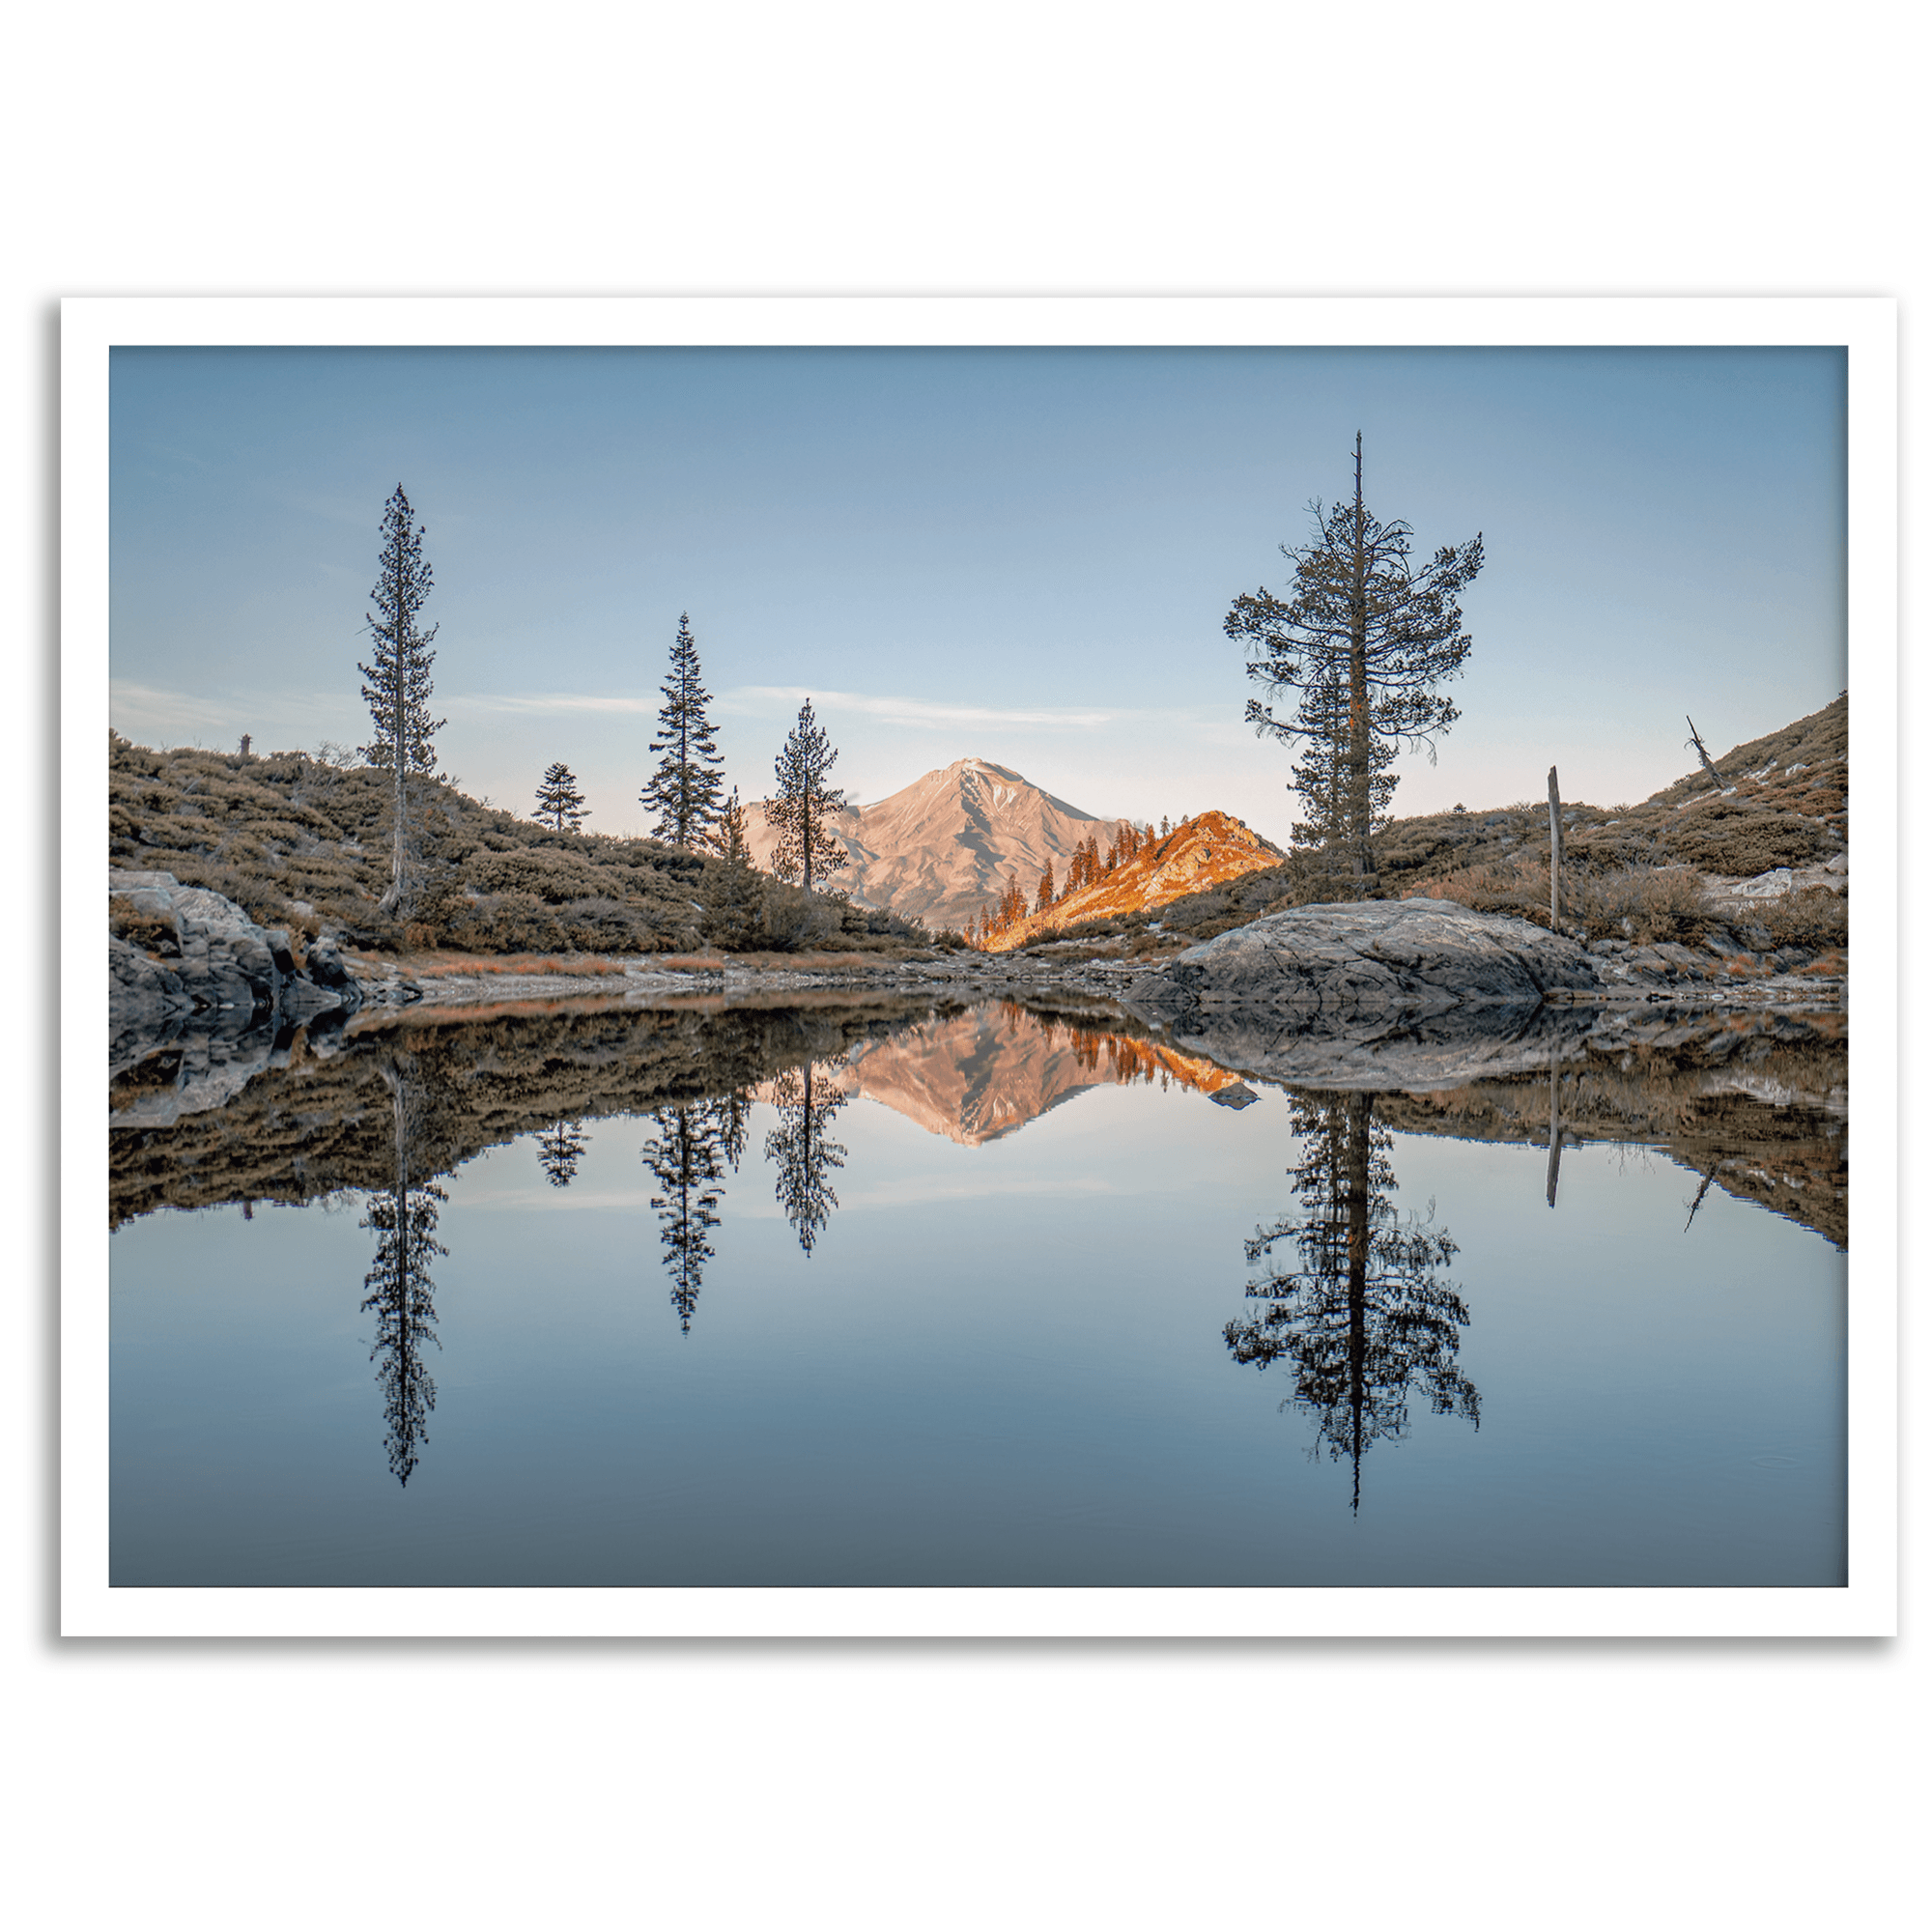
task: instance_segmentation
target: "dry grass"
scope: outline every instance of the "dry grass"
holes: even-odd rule
[[[439,952],[407,956],[404,962],[412,978],[433,980],[455,977],[542,976],[582,978],[621,977],[627,969],[625,960],[599,956],[522,953],[485,956],[463,953]]]
[[[1689,944],[1702,940],[1715,924],[1696,871],[1685,867],[1621,867],[1590,871],[1565,867],[1563,925],[1591,939],[1618,938],[1644,945],[1672,941]],[[1515,860],[1476,866],[1419,883],[1404,895],[1439,897],[1484,912],[1501,913],[1549,928],[1549,862],[1525,855]]]

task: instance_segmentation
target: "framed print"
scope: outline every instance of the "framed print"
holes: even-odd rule
[[[63,1628],[69,1634],[1884,1634],[1895,1629],[1895,353],[1893,305],[1872,299],[83,299],[63,318]]]

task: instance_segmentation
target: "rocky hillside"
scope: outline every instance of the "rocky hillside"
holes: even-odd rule
[[[1200,895],[1254,872],[1275,868],[1283,863],[1283,853],[1238,820],[1219,811],[1208,811],[1186,821],[1099,879],[1068,894],[1042,912],[1032,914],[986,941],[988,951],[1007,951],[1094,921],[1112,922],[1131,914],[1145,914],[1190,895]]]
[[[1719,782],[1698,768],[1638,805],[1564,805],[1566,923],[1580,938],[1642,946],[1680,945],[1823,958],[1846,945],[1849,867],[1847,698],[1843,695],[1820,711],[1718,757]],[[1547,800],[1399,818],[1376,836],[1378,897],[1428,896],[1548,923],[1548,825]],[[1076,939],[1126,939],[1131,949],[1208,939],[1282,907],[1332,901],[1338,886],[1305,856],[1183,894],[1152,912],[1088,915],[1065,930]]]
[[[926,774],[892,796],[833,819],[831,828],[851,853],[850,865],[835,878],[861,905],[885,907],[935,929],[959,929],[1003,890],[1009,874],[1031,893],[1049,862],[1058,875],[1080,845],[1094,836],[1103,848],[1114,838],[1121,821],[1092,815],[1031,783],[1016,770],[971,756]],[[747,809],[748,828],[753,860],[767,870],[777,842],[759,801]]]
[[[298,752],[253,756],[190,749],[153,751],[109,733],[109,866],[132,871],[168,873],[181,886],[223,895],[265,928],[284,928],[298,944],[332,929],[360,951],[450,948],[474,953],[554,952],[660,953],[722,947],[734,951],[899,948],[925,937],[890,914],[815,899],[771,881],[753,879],[737,902],[721,861],[649,840],[551,829],[440,784],[429,787],[418,900],[401,921],[377,910],[389,882],[389,786],[384,773],[363,765],[340,765]]]

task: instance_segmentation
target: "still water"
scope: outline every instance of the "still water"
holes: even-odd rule
[[[1681,1046],[1649,1062],[1424,1094],[1285,1092],[1162,1047],[1122,1021],[990,1008],[915,1012],[603,1012],[373,1031],[280,1055],[223,1106],[164,1121],[146,1100],[117,1116],[112,1235],[112,1582],[124,1585],[1841,1585],[1846,1577],[1844,1123],[1760,1041],[1753,1071],[1714,1069]],[[1534,1127],[1553,1106],[1580,1124],[1551,1151]],[[1625,1126],[1592,1138],[1610,1083]],[[1651,1093],[1649,1144],[1629,1123]]]

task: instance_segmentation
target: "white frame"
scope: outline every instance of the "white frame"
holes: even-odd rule
[[[1299,1636],[1895,1635],[1897,1628],[1897,304],[1883,298],[85,298],[62,303],[62,1632],[65,1636],[211,1635]],[[108,714],[108,350],[123,345],[1014,345],[1503,346],[1831,345],[1848,349],[1849,667],[1860,890],[1852,905],[1850,1074],[1859,1171],[1852,1190],[1849,1309],[1849,1585],[1837,1589],[1345,1588],[520,1589],[112,1588],[108,1585],[107,1232],[100,1203],[109,1136],[99,1082],[106,979],[98,881],[106,856],[106,794],[98,761]]]

